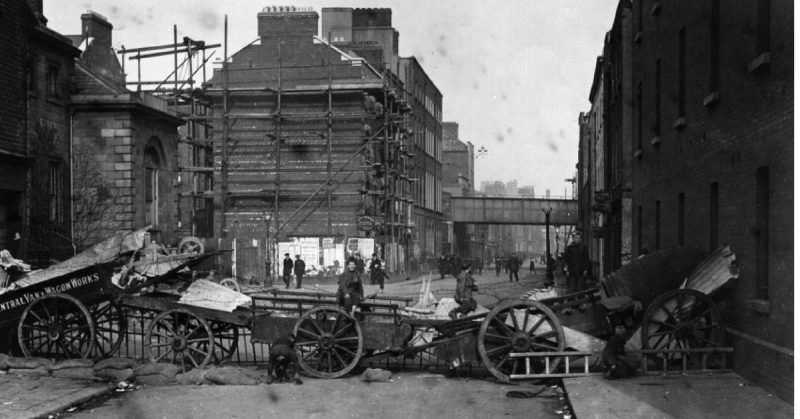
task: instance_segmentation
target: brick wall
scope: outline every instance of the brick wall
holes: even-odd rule
[[[0,150],[18,154],[26,154],[25,144],[24,125],[26,81],[25,72],[27,40],[23,17],[27,7],[24,2],[14,1],[5,2],[0,13],[0,54],[3,58],[3,64],[0,68],[0,83],[3,87],[0,91]]]
[[[771,63],[760,71],[752,72],[748,69],[759,55],[758,38],[757,0],[725,1],[719,12],[719,87],[713,87],[710,75],[711,25],[711,1],[664,3],[652,14],[654,1],[644,0],[633,3],[633,32],[642,34],[633,44],[633,89],[642,83],[643,120],[640,157],[633,160],[633,206],[643,208],[642,246],[655,247],[655,201],[661,201],[660,248],[667,248],[678,244],[678,193],[685,193],[685,244],[713,248],[710,224],[712,220],[711,183],[718,183],[717,243],[731,245],[742,271],[737,282],[721,293],[725,318],[729,327],[782,348],[793,349],[793,33],[793,4],[790,0],[771,1]],[[737,370],[777,394],[791,394],[793,386],[791,379],[793,358],[778,357],[769,347],[739,337],[734,362]],[[769,262],[767,310],[755,310],[751,300],[757,299],[756,246],[759,233],[756,216],[756,172],[762,166],[769,166]],[[682,26],[685,34],[685,114],[679,115],[679,31]],[[638,148],[638,124],[633,116],[634,149]],[[637,231],[633,231],[633,248],[638,249]],[[718,95],[716,103],[709,103],[715,90]],[[656,104],[658,84],[660,88],[660,107]],[[660,65],[660,83],[656,81],[658,61]],[[642,9],[642,27],[636,21]],[[681,116],[686,120],[684,126],[678,123]],[[763,359],[758,363],[749,362],[756,358]]]

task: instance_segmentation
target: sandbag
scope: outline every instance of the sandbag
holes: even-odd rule
[[[0,353],[0,370],[6,370],[9,368],[8,363],[9,355]]]
[[[13,374],[25,376],[33,376],[38,377],[45,376],[49,376],[49,368],[42,366],[35,368],[13,368],[9,369],[8,373]]]
[[[392,375],[390,371],[385,370],[377,368],[367,368],[361,375],[361,380],[367,382],[379,382],[388,381]]]
[[[7,366],[12,369],[34,369],[38,368],[43,367],[48,370],[53,363],[52,361],[44,358],[32,357],[8,357],[7,362]]]
[[[93,360],[87,359],[68,359],[54,363],[49,367],[51,371],[73,368],[93,368],[94,364]]]
[[[154,375],[156,374],[164,376],[170,379],[174,378],[179,372],[179,368],[177,365],[168,363],[151,363],[149,364],[145,364],[135,368],[134,373],[137,377],[141,375]]]
[[[105,369],[96,370],[94,374],[98,377],[110,380],[115,382],[126,381],[130,379],[134,374],[133,369],[129,368],[123,369],[107,368],[103,368]]]
[[[86,367],[79,367],[77,368],[65,368],[53,371],[51,375],[54,377],[61,378],[77,379],[86,380],[91,380],[96,379],[95,372],[92,368]]]
[[[258,385],[257,381],[241,371],[241,369],[236,367],[222,367],[209,370],[204,374],[204,378],[216,384],[229,385]]]
[[[146,375],[135,375],[135,381],[141,384],[151,386],[164,386],[171,385],[176,382],[172,379],[160,374],[150,374]]]
[[[132,369],[135,365],[135,360],[128,358],[108,358],[98,361],[94,366],[94,370],[99,370],[111,368],[120,370],[125,369]]]
[[[182,385],[204,385],[215,384],[204,377],[207,370],[197,368],[182,374],[179,374],[175,376],[177,382]]]

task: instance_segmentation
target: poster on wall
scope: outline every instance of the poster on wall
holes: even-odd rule
[[[371,258],[372,254],[375,253],[375,242],[374,238],[349,238],[348,240],[346,249],[348,257],[353,256],[358,253],[361,257],[366,259]]]

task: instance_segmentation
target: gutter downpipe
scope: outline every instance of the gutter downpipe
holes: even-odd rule
[[[70,194],[69,198],[70,206],[70,234],[69,238],[73,251],[73,255],[74,257],[77,253],[76,245],[74,239],[74,132],[74,118],[75,110],[70,110],[69,127],[69,151],[70,155],[69,158],[70,163],[69,167],[70,185]]]

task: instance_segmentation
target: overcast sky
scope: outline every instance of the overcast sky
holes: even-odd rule
[[[393,26],[400,32],[400,56],[415,55],[443,94],[443,116],[445,121],[456,121],[460,127],[460,139],[488,149],[488,153],[476,160],[476,186],[487,180],[518,181],[520,185],[534,185],[538,196],[548,188],[557,196],[572,186],[564,180],[573,177],[577,160],[578,114],[589,109],[588,97],[596,58],[602,51],[604,35],[611,26],[617,0],[571,0],[558,2],[541,0],[485,1],[468,0],[328,1],[300,1],[276,3],[262,0],[213,1],[209,0],[73,0],[44,0],[44,11],[49,27],[63,34],[80,34],[80,14],[90,9],[107,17],[114,26],[114,46],[131,48],[172,43],[173,25],[177,25],[179,39],[186,36],[209,43],[223,43],[225,14],[229,21],[229,54],[257,38],[257,13],[269,5],[311,6],[319,13],[322,7],[392,7]],[[172,70],[151,61],[144,61],[155,73],[152,77],[162,79]],[[130,79],[137,77],[131,61],[126,69]]]

